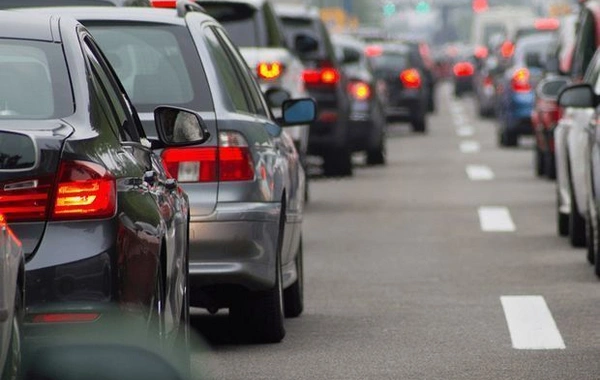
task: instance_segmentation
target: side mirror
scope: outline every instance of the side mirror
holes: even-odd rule
[[[544,67],[540,54],[535,52],[528,52],[526,55],[525,59],[525,63],[527,67],[534,68],[542,68]]]
[[[588,108],[595,108],[598,104],[598,99],[592,88],[589,84],[576,84],[578,85],[573,85],[566,88],[561,91],[558,97],[558,102],[561,107]]]
[[[198,113],[181,108],[168,106],[158,106],[154,112],[155,122],[160,141],[166,146],[185,146],[201,144],[209,140],[210,134],[204,122]]]
[[[316,104],[314,100],[309,98],[303,98],[299,99],[285,100],[282,105],[282,113],[281,126],[289,126],[311,124],[316,118]]]
[[[359,63],[361,59],[361,54],[357,51],[354,49],[348,48],[344,48],[343,51],[343,56],[342,63],[345,64],[352,64]]]
[[[319,43],[315,38],[305,34],[301,34],[296,35],[294,42],[294,47],[297,52],[304,54],[310,53],[316,51],[319,47]]]
[[[560,77],[562,78],[543,79],[538,85],[536,91],[537,95],[541,98],[545,98],[556,99],[561,91],[569,82],[568,78]]]
[[[290,93],[283,89],[279,88],[272,88],[265,91],[264,95],[268,105],[272,108],[281,108],[283,103],[287,100],[291,98]]]

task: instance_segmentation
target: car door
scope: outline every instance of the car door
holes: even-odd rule
[[[161,267],[165,294],[174,295],[184,279],[182,253],[185,246],[181,241],[182,236],[176,234],[177,218],[182,218],[177,212],[173,190],[167,189],[167,177],[158,159],[145,141],[144,132],[132,106],[128,101],[120,83],[98,47],[90,36],[84,33],[82,37],[82,43],[92,84],[100,100],[102,109],[111,126],[119,135],[121,142],[120,148],[114,156],[110,151],[98,158],[117,176],[119,229],[119,239],[116,243],[123,266],[118,266],[124,271],[119,275],[123,291],[121,303],[148,303],[155,291],[156,269]],[[174,314],[180,308],[182,295],[165,300],[166,316]],[[160,262],[162,251],[166,254],[162,258],[165,262]]]

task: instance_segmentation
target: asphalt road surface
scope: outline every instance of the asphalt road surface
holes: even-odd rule
[[[208,350],[196,349],[193,356],[194,373],[213,379],[337,379],[600,379],[600,284],[585,260],[585,250],[575,250],[556,234],[554,182],[534,178],[532,138],[522,140],[518,149],[498,149],[492,121],[477,118],[472,98],[454,99],[447,85],[438,89],[438,113],[429,118],[429,134],[414,135],[406,124],[392,125],[388,142],[388,166],[379,168],[359,167],[353,179],[317,179],[312,182],[311,195],[304,222],[305,292],[305,313],[298,319],[286,320],[287,335],[281,344],[253,345],[236,342],[224,313],[212,317],[196,313],[193,319],[194,330],[208,339]]]

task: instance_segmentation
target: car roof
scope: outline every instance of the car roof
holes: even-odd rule
[[[246,4],[258,9],[258,8],[263,7],[261,6],[269,0],[200,0],[196,2],[200,3],[198,4],[207,3],[237,3]]]
[[[304,19],[312,19],[319,18],[320,14],[318,8],[311,6],[302,5],[298,4],[275,4],[275,9],[276,13],[280,16],[293,18]]]
[[[41,15],[43,14],[29,15],[19,14],[19,12],[9,11],[0,11],[0,38],[9,38],[35,40],[52,42],[53,41],[60,41],[60,37],[57,30],[53,34],[53,17],[50,15]]]
[[[357,38],[353,36],[345,34],[332,34],[331,37],[334,42],[337,43],[347,46],[351,46],[358,49],[363,49],[366,45],[364,42]]]
[[[149,22],[178,25],[185,25],[185,21],[183,17],[178,17],[175,9],[161,9],[141,7],[48,7],[46,8],[35,8],[19,9],[17,12],[54,14],[67,15],[79,20],[95,20],[145,22]],[[211,17],[201,12],[192,12],[209,20],[215,20]]]
[[[49,7],[72,6],[143,6],[150,7],[151,5],[150,0],[0,0],[0,9],[26,8],[35,7]]]

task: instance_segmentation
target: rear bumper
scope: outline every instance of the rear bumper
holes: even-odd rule
[[[275,281],[275,268],[281,204],[277,202],[269,203],[239,203],[219,203],[212,215],[191,217],[190,228],[190,261],[189,265],[190,283],[192,290],[192,300],[196,299],[194,293],[208,287],[223,286],[238,286],[251,290],[263,290],[273,288]]]
[[[389,99],[385,109],[386,117],[390,119],[405,121],[409,121],[419,118],[425,111],[426,100],[421,91],[415,90],[403,90],[396,96]]]

